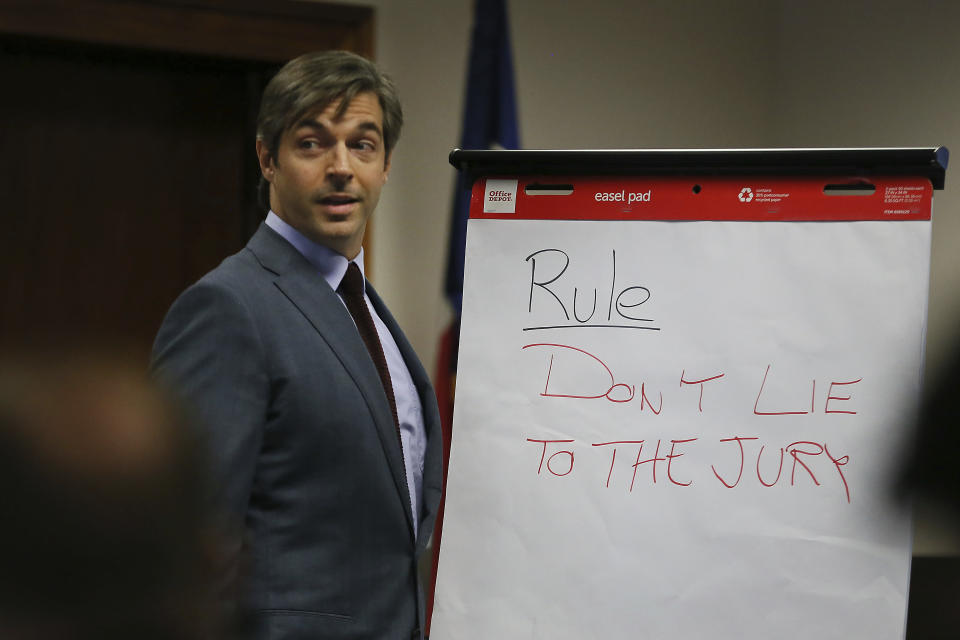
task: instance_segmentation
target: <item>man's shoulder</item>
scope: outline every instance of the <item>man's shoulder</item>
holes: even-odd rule
[[[187,319],[199,312],[207,313],[211,309],[226,310],[230,309],[245,310],[244,314],[256,315],[255,310],[263,308],[262,299],[272,287],[273,274],[262,266],[248,245],[236,253],[227,257],[217,266],[189,286],[177,296],[165,318],[164,325],[178,318]]]
[[[238,252],[227,257],[216,267],[208,272],[197,281],[194,285],[220,286],[239,289],[243,289],[252,282],[266,274],[249,247],[245,247]]]
[[[232,334],[243,333],[256,334],[261,310],[268,307],[263,301],[271,284],[270,273],[263,269],[247,247],[223,260],[219,265],[181,292],[169,308],[162,322],[154,342],[153,357],[155,364],[174,354],[183,354],[188,343],[194,350],[197,344],[220,343]]]
[[[238,295],[254,294],[270,284],[276,274],[264,261],[267,256],[282,254],[284,249],[274,236],[274,232],[262,225],[244,248],[224,259],[218,266],[208,272],[188,289],[222,289]]]
[[[263,279],[264,273],[248,250],[244,249],[226,258],[216,267],[186,288],[178,297],[174,304],[181,302],[185,299],[200,299],[212,297],[218,299],[243,299],[255,293],[260,287],[259,282]]]

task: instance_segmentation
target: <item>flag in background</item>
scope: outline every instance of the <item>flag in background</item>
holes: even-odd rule
[[[506,0],[475,0],[460,149],[519,148],[513,73]],[[449,455],[463,287],[465,245],[471,186],[464,173],[458,171],[454,193],[445,284],[445,292],[455,316],[441,339],[436,378],[436,390],[444,437],[443,474],[445,488]],[[427,598],[427,632],[432,611],[444,507],[442,500],[433,536],[434,560]]]

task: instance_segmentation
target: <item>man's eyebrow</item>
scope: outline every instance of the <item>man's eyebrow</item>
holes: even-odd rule
[[[376,133],[381,137],[383,136],[382,132],[381,127],[372,121],[365,121],[358,125],[357,129],[365,131],[372,131]]]
[[[304,118],[297,123],[293,129],[309,128],[323,131],[328,130],[326,126],[317,120],[310,118]],[[382,138],[383,134],[380,126],[376,122],[372,121],[364,121],[358,124],[356,129],[362,131],[372,131],[376,133]]]
[[[308,128],[318,130],[326,130],[326,127],[318,121],[314,119],[308,118],[304,118],[297,122],[290,130],[295,131],[304,128]]]

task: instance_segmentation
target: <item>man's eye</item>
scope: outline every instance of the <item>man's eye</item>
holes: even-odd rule
[[[376,145],[374,142],[367,140],[361,140],[355,143],[355,147],[360,150],[365,151],[369,151],[371,152],[376,150]]]
[[[299,145],[301,149],[310,150],[314,150],[319,148],[319,143],[315,140],[302,140]]]

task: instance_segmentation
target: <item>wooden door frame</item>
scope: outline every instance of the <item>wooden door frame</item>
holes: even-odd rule
[[[80,43],[116,46],[137,50],[168,52],[264,62],[284,62],[303,53],[320,49],[347,49],[369,58],[373,57],[374,10],[370,7],[295,0],[79,0],[0,0],[0,34],[36,37]]]
[[[279,65],[306,52],[325,49],[344,49],[374,59],[374,8],[365,6],[293,0],[0,0],[0,51],[6,38],[21,39],[49,43],[113,48],[135,52],[192,56],[229,61]],[[249,235],[263,216],[252,199],[241,215]],[[370,242],[372,224],[368,224],[363,243],[367,273],[372,273]],[[251,73],[248,79],[252,91],[261,91],[266,80],[263,74]],[[246,115],[250,136],[254,133],[258,105],[248,105],[250,110]],[[259,175],[259,167],[250,159],[246,173]],[[254,158],[253,137],[250,137],[250,158]]]

